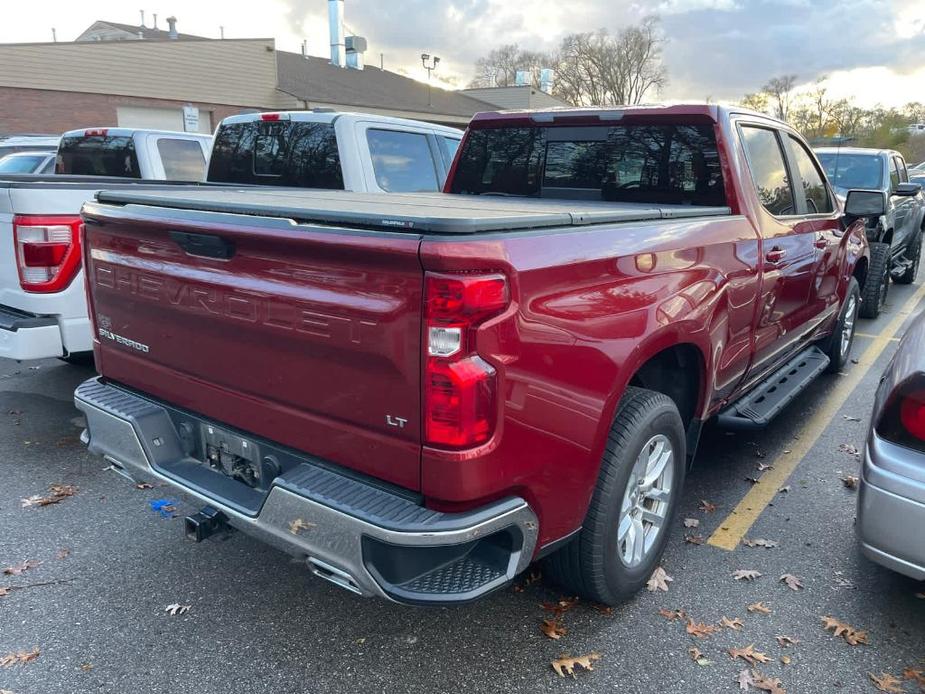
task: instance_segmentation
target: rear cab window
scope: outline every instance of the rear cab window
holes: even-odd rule
[[[157,147],[164,171],[166,180],[185,181],[202,181],[205,173],[205,157],[199,141],[179,138],[159,137],[157,141]]]
[[[761,203],[769,213],[775,216],[791,215],[795,213],[793,194],[782,149],[775,130],[757,126],[742,125],[741,132],[752,177]]]
[[[720,206],[726,205],[723,177],[713,126],[704,124],[639,124],[613,126],[494,127],[469,130],[449,192],[464,194],[515,196],[661,204]]]
[[[57,174],[106,176],[133,178],[141,178],[141,174],[134,139],[131,135],[110,135],[102,132],[98,134],[83,134],[63,137],[58,148],[55,170]]]
[[[438,173],[434,156],[427,135],[423,133],[373,128],[368,128],[366,135],[377,185],[385,192],[432,192],[439,189]]]
[[[330,123],[294,121],[252,121],[228,123],[221,126],[216,135],[210,159],[207,180],[213,182],[329,189],[344,189],[343,174],[334,126]]]

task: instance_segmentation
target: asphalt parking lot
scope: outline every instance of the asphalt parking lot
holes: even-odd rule
[[[735,677],[749,664],[729,657],[728,649],[751,646],[769,659],[756,667],[787,692],[873,692],[870,674],[892,673],[909,693],[922,686],[901,677],[905,669],[925,666],[925,587],[865,561],[856,550],[853,528],[856,495],[840,478],[859,473],[854,447],[862,450],[875,386],[912,313],[925,307],[925,292],[917,285],[892,287],[887,312],[875,321],[861,321],[850,367],[841,377],[823,377],[763,433],[730,433],[711,427],[706,430],[697,464],[688,477],[681,518],[699,520],[698,528],[676,527],[663,564],[672,581],[667,592],[647,592],[611,611],[580,603],[562,608],[561,623],[568,633],[553,641],[539,628],[550,613],[541,606],[567,597],[542,580],[525,580],[481,602],[453,609],[417,609],[357,598],[311,576],[303,566],[243,535],[195,545],[182,539],[182,516],[196,509],[180,497],[176,519],[151,511],[150,501],[177,495],[164,488],[137,489],[86,453],[78,438],[82,424],[71,400],[72,390],[93,371],[55,361],[0,366],[0,568],[41,562],[17,575],[0,575],[0,654],[39,651],[31,661],[0,668],[0,689],[22,694],[70,692],[493,692],[610,691],[644,693],[741,691]],[[599,654],[592,671],[561,679],[549,664],[560,655]],[[77,492],[54,506],[23,508],[20,500],[47,493],[51,484],[76,485]],[[658,610],[681,610],[696,624],[717,625],[724,617],[739,628],[723,627],[701,638],[688,633],[683,620],[668,620]],[[821,616],[829,616],[866,633],[868,643],[853,645],[825,630]],[[753,581],[732,579],[738,569],[761,572]],[[794,591],[778,579],[788,573],[804,586]],[[170,604],[191,606],[184,614],[171,615],[164,610]],[[738,539],[771,541],[774,547],[747,546]],[[749,612],[747,606],[761,601],[771,613]],[[776,639],[785,635],[795,642],[783,647]]]

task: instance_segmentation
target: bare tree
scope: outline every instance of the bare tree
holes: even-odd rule
[[[614,36],[604,29],[591,33],[570,34],[562,40],[556,58],[556,95],[565,100],[580,105],[603,104],[639,104],[648,93],[661,90],[667,82],[667,74],[662,61],[663,40],[658,31],[658,19],[651,16],[638,25],[627,27]]]
[[[763,113],[767,111],[769,101],[768,100],[768,95],[764,92],[755,92],[751,93],[745,94],[739,102],[740,107],[749,109]]]
[[[762,91],[768,94],[774,106],[774,114],[779,120],[787,121],[789,115],[792,92],[796,84],[797,75],[791,74],[772,78],[762,87]]]
[[[528,71],[531,76],[531,83],[538,87],[539,71],[542,67],[548,67],[547,63],[550,59],[538,52],[534,52],[521,49],[517,44],[508,44],[493,50],[486,56],[477,60],[475,66],[476,76],[470,84],[471,88],[495,86],[504,87],[515,85],[517,71]]]

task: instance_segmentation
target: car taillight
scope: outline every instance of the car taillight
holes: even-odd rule
[[[509,303],[507,283],[503,275],[448,275],[427,272],[425,276],[425,332],[427,341],[424,380],[424,426],[426,443],[431,446],[456,449],[472,447],[486,442],[491,436],[495,427],[496,370],[477,354],[474,342],[476,326],[503,311]]]
[[[891,442],[920,450],[925,450],[925,374],[919,374],[898,385],[889,396],[876,427],[878,434]]]
[[[60,291],[67,287],[76,275],[80,264],[80,234],[82,223],[80,216],[44,216],[18,215],[13,217],[13,236],[18,272],[22,289],[28,292],[49,293]]]

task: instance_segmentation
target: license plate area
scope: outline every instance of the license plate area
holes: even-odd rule
[[[201,450],[204,458],[203,462],[211,468],[254,489],[266,490],[271,482],[280,472],[279,464],[272,455],[262,456],[261,447],[256,442],[225,429],[209,424],[204,424],[200,426],[201,438]]]

